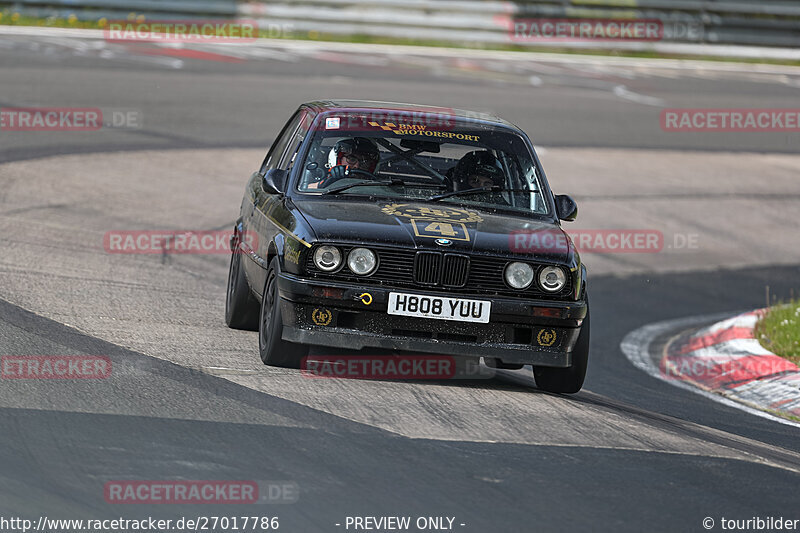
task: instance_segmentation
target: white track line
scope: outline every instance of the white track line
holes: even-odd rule
[[[730,313],[719,315],[708,315],[669,320],[643,326],[627,334],[622,341],[620,346],[622,351],[632,364],[649,375],[677,387],[690,391],[727,406],[742,410],[754,415],[784,424],[800,428],[800,423],[785,419],[713,393],[708,392],[674,379],[667,379],[654,362],[650,353],[650,346],[656,337],[671,331],[677,332],[693,325],[715,321],[732,317]]]
[[[644,95],[631,91],[624,85],[618,85],[613,88],[613,94],[618,97],[629,101],[645,105],[660,107],[665,106],[665,102],[663,99],[656,97]]]

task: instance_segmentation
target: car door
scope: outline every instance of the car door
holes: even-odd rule
[[[253,240],[255,257],[247,255],[251,259],[244,262],[246,275],[252,288],[262,288],[266,280],[266,270],[268,266],[268,257],[269,245],[281,231],[279,219],[281,210],[285,210],[277,195],[269,194],[262,189],[263,174],[272,169],[286,169],[293,160],[286,155],[292,150],[297,150],[296,142],[304,121],[305,111],[299,109],[286,124],[266,156],[258,172],[253,174],[248,184],[248,193],[246,197],[250,199],[244,203],[242,221],[245,234],[255,235],[257,238]]]

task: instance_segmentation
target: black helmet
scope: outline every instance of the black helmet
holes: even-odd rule
[[[363,137],[355,137],[353,138],[339,140],[330,151],[328,157],[328,167],[332,168],[339,165],[347,165],[343,160],[344,155],[358,158],[365,167],[364,169],[372,173],[376,168],[380,157],[378,148],[373,140]]]
[[[504,183],[505,174],[500,163],[496,157],[488,151],[472,151],[463,156],[456,165],[453,174],[453,181],[459,191],[471,187],[468,182],[469,178],[474,175],[490,178],[494,185],[502,187]]]

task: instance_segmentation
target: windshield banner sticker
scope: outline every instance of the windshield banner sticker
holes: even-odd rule
[[[367,122],[372,127],[380,128],[385,131],[391,131],[396,134],[401,135],[412,135],[434,137],[472,141],[479,141],[481,136],[461,133],[429,130],[427,125],[419,124],[409,124],[389,122],[380,123],[373,121]]]

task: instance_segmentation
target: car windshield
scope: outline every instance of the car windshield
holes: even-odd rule
[[[329,200],[341,196],[366,195],[419,201],[424,200],[488,208],[548,214],[548,204],[544,200],[542,179],[532,154],[522,136],[510,128],[490,125],[470,119],[436,115],[379,115],[374,113],[336,112],[319,116],[312,127],[311,138],[295,188],[299,193],[320,195],[325,194]]]

